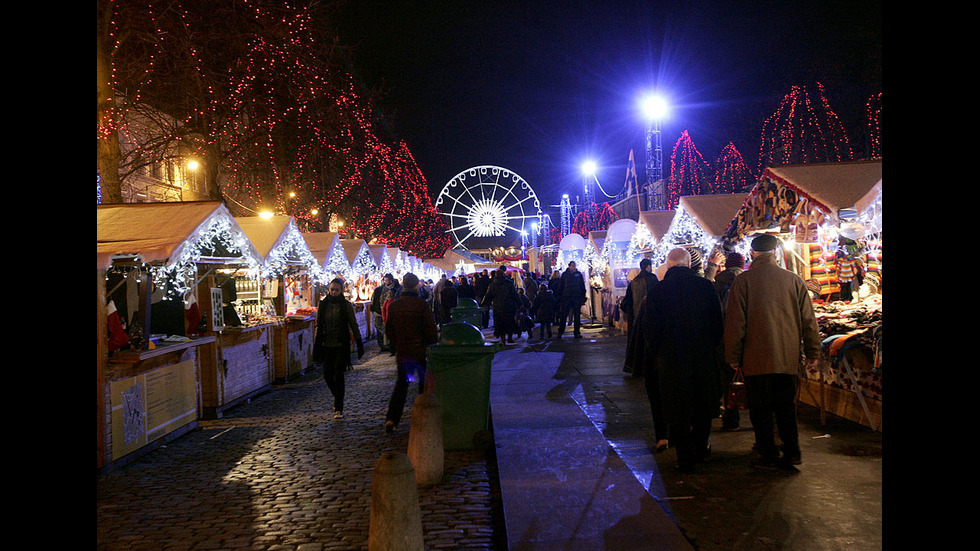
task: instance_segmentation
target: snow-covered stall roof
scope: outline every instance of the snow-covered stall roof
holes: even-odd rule
[[[144,263],[161,265],[171,268],[179,264],[195,263],[204,259],[221,258],[231,262],[246,264],[252,269],[259,270],[261,257],[242,229],[224,205],[219,202],[162,202],[158,203],[134,203],[103,205],[97,206],[97,242],[98,264],[99,268],[109,268],[114,258],[129,257]]]
[[[689,214],[703,231],[713,237],[719,237],[725,234],[747,197],[747,193],[732,194],[700,195],[680,197],[679,205]]]
[[[377,244],[373,245],[368,245],[370,251],[377,271],[382,274],[389,273],[394,270],[394,261],[389,255],[389,251],[387,246],[383,244]]]
[[[299,267],[307,270],[315,277],[320,276],[320,265],[291,216],[274,216],[268,217],[252,216],[250,217],[236,217],[236,221],[254,246],[263,260],[262,270],[264,276],[278,276],[291,266]]]
[[[345,252],[345,255],[350,265],[350,269],[354,277],[366,274],[376,269],[374,260],[367,242],[362,239],[341,239],[340,242]]]

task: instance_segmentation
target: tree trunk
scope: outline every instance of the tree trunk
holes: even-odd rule
[[[100,177],[101,203],[121,203],[122,199],[119,166],[121,158],[118,136],[119,113],[115,109],[115,97],[111,82],[110,64],[106,41],[111,10],[111,2],[107,3],[99,2],[97,42],[97,170]]]

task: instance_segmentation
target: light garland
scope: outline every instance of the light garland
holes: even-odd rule
[[[305,269],[315,282],[323,282],[323,272],[317,260],[308,247],[305,240],[296,225],[290,220],[284,234],[277,245],[273,247],[267,257],[262,270],[262,278],[275,278],[282,275],[295,266]]]

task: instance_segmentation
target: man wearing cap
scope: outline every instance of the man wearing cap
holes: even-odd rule
[[[384,326],[386,334],[394,346],[397,366],[397,376],[396,383],[389,402],[385,428],[388,433],[393,432],[399,423],[404,409],[409,385],[411,381],[418,381],[420,394],[424,392],[426,357],[426,346],[438,342],[438,333],[433,314],[426,301],[419,296],[419,278],[412,273],[406,273],[402,280],[401,295],[390,304]]]
[[[757,451],[760,457],[752,463],[754,467],[769,469],[801,464],[795,401],[797,389],[801,354],[814,364],[819,357],[821,340],[811,301],[804,282],[798,275],[781,267],[777,262],[775,253],[779,242],[773,235],[763,234],[752,240],[751,263],[749,269],[737,276],[731,286],[725,312],[724,344],[726,361],[734,368],[741,367],[746,381],[749,413],[755,434]],[[781,458],[774,442],[777,428],[782,445]]]

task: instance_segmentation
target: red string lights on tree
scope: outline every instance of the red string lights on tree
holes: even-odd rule
[[[666,187],[666,208],[670,210],[676,208],[681,196],[698,195],[709,189],[709,176],[711,169],[698,150],[689,135],[687,130],[684,130],[675,145],[671,157],[671,171]]]
[[[614,222],[619,218],[607,201],[599,204],[593,202],[586,207],[587,208],[577,214],[571,226],[571,232],[580,234],[587,239],[590,231],[605,231],[613,221]]]
[[[348,234],[389,243],[418,256],[440,256],[450,245],[443,218],[436,213],[423,176],[405,143],[381,138],[375,130],[371,103],[359,94],[360,87],[331,43],[319,40],[311,7],[294,7],[284,3],[259,0],[242,0],[212,5],[190,1],[169,5],[165,18],[153,15],[150,4],[129,3],[118,14],[117,28],[141,28],[147,36],[161,37],[149,46],[135,42],[124,52],[128,78],[114,84],[119,90],[132,89],[130,82],[142,82],[140,101],[153,101],[155,108],[178,119],[174,127],[186,133],[185,147],[208,164],[230,209],[243,216],[266,210],[293,216],[304,231],[323,231],[324,221],[333,215],[343,218]],[[146,71],[144,76],[135,75],[134,68]]]
[[[715,178],[711,188],[712,194],[737,193],[748,190],[756,183],[756,178],[744,160],[741,154],[733,143],[729,142],[723,149],[715,164]]]
[[[881,148],[881,126],[882,104],[882,96],[880,92],[869,98],[866,105],[868,118],[869,150],[869,157],[873,159],[881,159],[882,155]]]
[[[816,83],[814,93],[801,86],[793,86],[791,90],[783,99],[778,109],[764,122],[759,157],[761,170],[768,166],[825,162],[836,162],[852,160],[853,154],[840,119],[830,107],[822,84]]]

